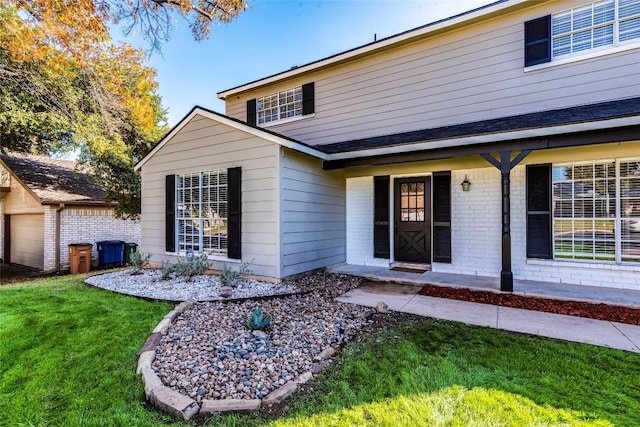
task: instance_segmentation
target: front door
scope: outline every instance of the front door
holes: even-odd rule
[[[431,263],[431,226],[430,197],[430,177],[409,178],[395,179],[395,202],[395,257],[395,261],[418,263]]]

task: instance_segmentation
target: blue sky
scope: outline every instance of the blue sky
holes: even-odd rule
[[[162,55],[154,54],[149,58],[149,65],[157,69],[157,79],[164,106],[169,109],[169,126],[175,125],[195,104],[224,113],[224,103],[217,98],[216,93],[254,80],[326,57],[374,41],[374,33],[380,39],[493,2],[492,0],[329,0],[249,0],[249,9],[231,23],[214,25],[209,40],[195,42],[185,21],[178,20],[171,40],[162,46]],[[135,36],[125,41],[135,45]]]

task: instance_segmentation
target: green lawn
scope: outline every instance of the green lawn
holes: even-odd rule
[[[640,355],[621,351],[513,334],[451,322],[421,319],[417,321],[407,320],[366,337],[362,342],[350,345],[339,355],[339,363],[307,385],[315,391],[292,396],[290,408],[276,422],[254,416],[212,417],[204,425],[245,426],[271,425],[276,426],[397,426],[517,426],[526,425],[611,426],[640,426]],[[156,411],[145,404],[140,379],[135,375],[136,353],[154,326],[172,308],[169,304],[149,302],[85,287],[80,276],[45,280],[0,287],[0,426],[142,426],[193,425]]]

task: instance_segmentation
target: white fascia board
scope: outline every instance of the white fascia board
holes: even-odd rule
[[[229,96],[245,91],[293,77],[355,57],[382,49],[401,42],[423,36],[476,19],[485,15],[490,15],[505,9],[524,3],[530,2],[532,0],[512,0],[481,8],[473,12],[465,13],[455,18],[447,19],[412,30],[409,30],[400,34],[386,38],[376,42],[335,55],[331,57],[304,65],[291,70],[280,73],[217,93],[219,99],[223,100]]]
[[[340,153],[331,154],[327,160],[338,160],[353,159],[362,157],[379,156],[417,151],[422,151],[461,146],[493,143],[526,138],[533,138],[587,131],[621,127],[636,125],[640,125],[640,116],[629,117],[591,122],[586,122],[552,127],[534,128],[508,132],[496,133],[458,138],[445,139],[406,144]]]
[[[133,167],[137,171],[158,151],[170,140],[188,123],[197,115],[205,117],[217,122],[253,135],[262,139],[270,141],[277,144],[309,155],[327,161],[328,155],[313,148],[278,136],[273,134],[233,120],[225,116],[216,114],[200,108],[194,108],[194,110],[188,115],[168,134],[140,161]]]

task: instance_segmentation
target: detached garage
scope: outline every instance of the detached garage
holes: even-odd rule
[[[103,240],[122,240],[140,244],[140,221],[119,219],[114,216],[115,210],[103,201],[105,192],[90,175],[73,161],[15,153],[1,153],[0,158],[0,262],[17,264],[47,271],[65,270],[69,267],[68,254],[68,244],[86,242],[93,244]],[[93,257],[97,259],[97,251],[94,246]]]

